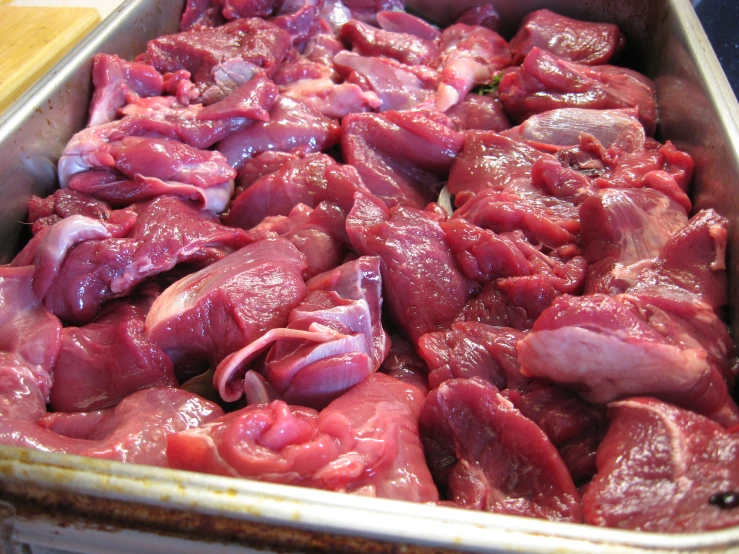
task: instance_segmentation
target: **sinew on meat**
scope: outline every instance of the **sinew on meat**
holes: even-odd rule
[[[739,412],[732,395],[739,367],[722,312],[727,303],[725,260],[728,221],[712,209],[691,213],[692,157],[652,138],[658,125],[654,84],[642,74],[614,65],[625,39],[615,25],[577,21],[542,9],[528,15],[509,42],[498,34],[498,15],[491,6],[473,8],[444,30],[404,12],[399,0],[357,1],[188,0],[178,34],[156,38],[134,62],[103,53],[95,57],[89,125],[72,138],[59,161],[60,191],[28,202],[33,237],[0,276],[0,443],[359,494],[550,519],[649,531],[700,531],[738,524],[739,457],[736,436]],[[447,209],[434,202],[444,184],[453,198]]]

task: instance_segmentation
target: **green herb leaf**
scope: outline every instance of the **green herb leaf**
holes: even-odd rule
[[[501,72],[494,76],[492,80],[489,84],[478,87],[475,92],[480,95],[486,95],[497,91],[503,74],[502,70]]]

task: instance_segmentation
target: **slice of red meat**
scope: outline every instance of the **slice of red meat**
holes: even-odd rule
[[[510,124],[498,98],[474,93],[468,93],[463,100],[446,111],[446,115],[451,119],[459,130],[476,130],[501,132],[509,128]]]
[[[509,401],[502,397],[496,387],[478,378],[449,380],[431,392],[424,402],[419,421],[422,438],[432,472],[437,483],[446,489],[450,500],[459,506],[505,514],[529,516],[559,521],[582,522],[582,512],[579,495],[565,465],[549,439],[532,421],[524,417]]]
[[[395,207],[388,210],[379,199],[358,193],[352,210],[347,219],[347,230],[353,246],[360,255],[378,255],[381,259],[384,296],[391,316],[401,327],[406,335],[414,344],[423,333],[446,329],[462,308],[474,289],[474,285],[457,268],[438,221],[439,217],[430,213],[407,207]]]
[[[418,355],[413,345],[404,339],[397,335],[390,336],[391,348],[389,353],[382,365],[380,371],[403,382],[414,386],[423,391],[425,397],[431,389],[430,388],[427,375],[429,370],[426,364]]]
[[[157,298],[147,316],[145,325],[147,338],[164,350],[173,360],[177,369],[187,371],[202,368],[203,364],[216,365],[228,355],[252,342],[272,328],[285,326],[289,312],[305,297],[305,285],[301,275],[306,266],[303,257],[289,240],[280,238],[256,242],[239,250],[215,263],[174,283]]]
[[[528,54],[520,67],[506,70],[501,78],[498,91],[506,113],[515,121],[521,122],[530,116],[557,108],[574,107],[595,109],[638,108],[639,118],[644,126],[646,134],[650,136],[656,131],[657,117],[654,85],[649,79],[634,71],[620,67],[605,65],[592,67],[561,59],[535,46]]]
[[[513,56],[513,65],[519,65],[533,48],[537,47],[552,53],[561,58],[588,65],[601,65],[607,63],[624,48],[626,42],[618,27],[612,24],[588,22],[565,17],[548,10],[544,9],[531,12],[524,18],[517,33],[510,42],[510,49]]]
[[[735,496],[739,486],[739,435],[725,430],[710,419],[651,398],[632,398],[609,404],[610,428],[597,453],[598,472],[583,493],[583,505],[586,522],[596,525],[653,532],[676,533],[697,532],[730,527],[739,524],[739,512],[726,499]]]
[[[377,22],[380,28],[387,31],[410,34],[429,41],[436,41],[440,36],[440,31],[434,26],[422,19],[406,12],[402,11],[384,11],[377,14]]]
[[[343,25],[339,37],[353,46],[353,51],[363,56],[382,56],[392,58],[402,63],[410,65],[424,65],[433,66],[438,60],[440,54],[438,48],[434,42],[409,34],[378,29],[359,21],[353,20]]]

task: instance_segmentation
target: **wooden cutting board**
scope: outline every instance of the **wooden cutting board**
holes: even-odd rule
[[[98,10],[91,8],[41,7],[26,7],[3,5],[5,1],[0,0],[0,114],[43,75],[100,21]]]

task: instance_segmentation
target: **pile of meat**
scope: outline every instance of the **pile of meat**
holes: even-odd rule
[[[739,524],[739,410],[730,395],[738,374],[734,346],[721,316],[727,304],[725,261],[727,220],[711,209],[693,213],[688,192],[694,165],[690,155],[652,138],[658,125],[654,85],[643,74],[613,65],[626,43],[615,25],[576,21],[542,9],[528,15],[509,42],[497,33],[498,16],[490,6],[475,8],[443,31],[404,11],[401,0],[188,0],[179,34],[156,38],[134,62],[102,53],[94,58],[90,125],[72,138],[58,163],[60,190],[28,204],[33,237],[11,264],[0,269],[0,443],[359,494],[630,529],[686,532]]]

